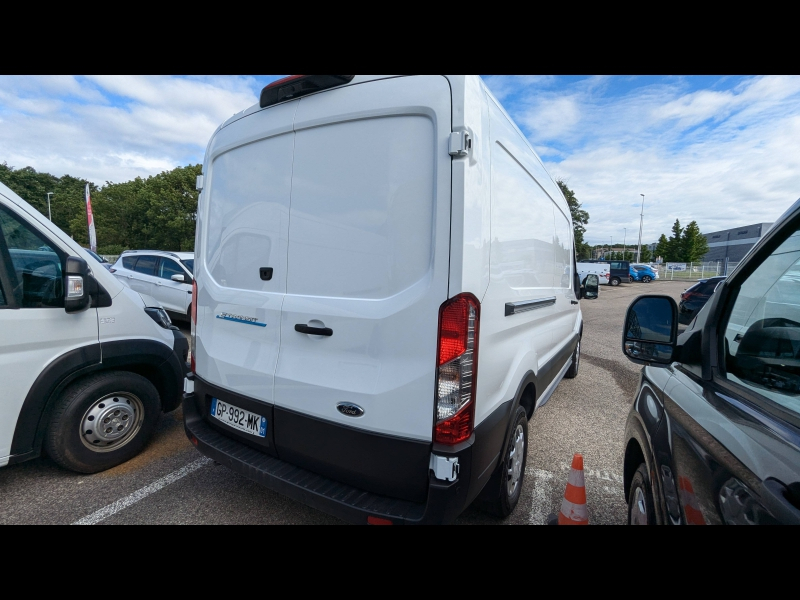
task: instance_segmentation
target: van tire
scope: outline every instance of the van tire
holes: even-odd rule
[[[620,278],[618,277],[612,277],[610,281],[610,285],[613,286],[618,286],[621,282]]]
[[[83,473],[94,473],[114,467],[136,456],[144,447],[151,435],[161,412],[161,405],[158,392],[151,382],[138,374],[125,371],[110,371],[88,376],[74,383],[62,392],[56,403],[45,437],[45,450],[54,461],[64,468]],[[99,433],[90,428],[92,423],[99,423],[102,418],[109,426],[105,432]]]
[[[493,515],[502,518],[506,518],[512,513],[519,501],[524,480],[526,460],[528,447],[528,423],[527,414],[524,407],[517,406],[512,422],[509,438],[504,449],[498,466],[487,483],[484,495],[487,499],[480,508]],[[516,479],[512,489],[511,479]]]
[[[580,360],[580,349],[581,339],[579,338],[574,352],[572,356],[572,363],[569,368],[566,372],[564,376],[566,378],[571,379],[576,377],[578,373]]]

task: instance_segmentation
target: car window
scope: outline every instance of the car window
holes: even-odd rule
[[[22,308],[47,308],[64,307],[62,268],[62,255],[43,237],[26,223],[5,209],[0,208],[0,231],[8,249],[16,278],[16,284],[21,286]]]
[[[173,260],[166,258],[162,258],[158,271],[158,277],[165,279],[171,279],[172,275],[178,274],[185,275],[185,271]]]
[[[181,261],[189,270],[192,274],[193,273],[194,259],[186,259]]]
[[[138,257],[136,256],[130,256],[128,257],[123,257],[122,264],[123,268],[130,270],[134,270],[135,263]]]
[[[139,273],[149,275],[155,275],[155,267],[159,257],[153,256],[139,256],[133,270]]]
[[[760,265],[741,285],[725,329],[725,365],[728,377],[796,414],[800,414],[800,232],[795,232]]]

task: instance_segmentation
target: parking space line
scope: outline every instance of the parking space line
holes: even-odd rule
[[[119,512],[180,479],[211,462],[211,459],[205,457],[196,460],[181,468],[132,493],[127,496],[108,505],[80,519],[72,524],[75,525],[93,525]]]

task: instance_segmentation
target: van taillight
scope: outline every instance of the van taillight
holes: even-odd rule
[[[260,97],[260,107],[264,108],[282,101],[297,98],[307,94],[323,90],[350,82],[355,75],[293,75],[273,82],[262,89]]]
[[[197,283],[195,278],[192,284],[192,292],[191,309],[190,313],[191,317],[190,353],[191,354],[190,363],[192,372],[196,373],[195,353],[196,345],[196,335],[197,313]]]
[[[467,440],[471,436],[474,426],[474,415],[480,304],[475,296],[468,293],[460,294],[444,303],[440,308],[437,359],[436,411],[434,433],[434,442],[451,445]]]

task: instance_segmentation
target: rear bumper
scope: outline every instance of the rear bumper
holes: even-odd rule
[[[467,506],[470,493],[470,479],[474,437],[447,455],[458,458],[460,471],[457,479],[452,482],[436,480],[424,464],[419,474],[425,480],[422,497],[417,501],[399,498],[393,495],[366,490],[361,486],[341,481],[342,470],[335,465],[321,462],[298,464],[294,459],[296,452],[283,452],[274,445],[274,437],[262,446],[241,439],[234,433],[225,431],[209,422],[205,414],[204,382],[195,377],[195,392],[184,394],[183,404],[184,424],[187,436],[203,455],[270,489],[318,510],[355,524],[368,524],[368,517],[375,517],[397,524],[438,524],[452,522]],[[418,463],[417,451],[413,451],[408,461]],[[426,456],[430,456],[432,446],[427,443]],[[292,457],[291,463],[283,454]],[[437,447],[437,454],[445,454]]]

